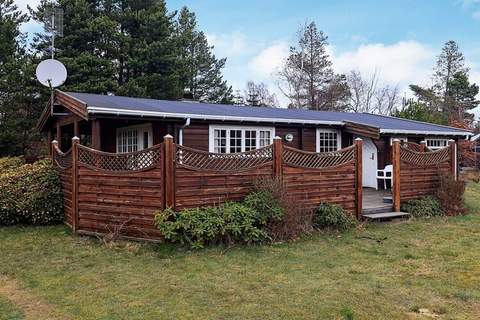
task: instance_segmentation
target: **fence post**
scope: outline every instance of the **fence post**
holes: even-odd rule
[[[52,163],[55,165],[56,165],[55,162],[55,155],[57,151],[56,151],[58,148],[58,142],[57,140],[53,140],[51,143],[51,154],[50,154],[52,159]]]
[[[427,142],[424,140],[420,142],[420,152],[426,152],[427,148],[426,147]]]
[[[71,171],[72,169],[72,229],[73,233],[76,233],[78,226],[78,166],[77,162],[78,158],[78,146],[80,139],[76,136],[72,138],[72,154],[71,152],[72,160],[72,166]]]
[[[173,141],[173,137],[168,134],[164,138],[164,154],[165,162],[164,167],[165,173],[164,178],[165,176],[165,208],[170,208],[174,209],[175,205],[175,197],[174,192],[175,194],[174,175],[174,167],[175,147]]]
[[[448,142],[450,148],[451,168],[451,173],[454,180],[456,181],[458,177],[457,176],[457,159],[458,161],[457,154],[457,145],[455,141],[456,140],[450,139]]]
[[[362,194],[363,180],[362,174],[363,168],[363,140],[360,138],[355,138],[355,159],[356,188],[355,195],[356,205],[355,212],[357,219],[361,219],[363,204],[363,192]]]
[[[278,136],[275,136],[273,142],[273,175],[275,179],[279,179],[280,180],[282,179],[283,171],[283,149],[282,138]]]
[[[392,159],[393,169],[393,197],[394,211],[399,213],[401,206],[400,183],[401,183],[400,178],[400,151],[401,153],[400,146],[400,139],[394,139],[392,149],[393,147],[393,155]]]

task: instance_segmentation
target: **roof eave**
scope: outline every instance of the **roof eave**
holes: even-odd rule
[[[380,129],[380,133],[383,134],[406,134],[423,135],[421,134],[428,135],[435,135],[456,136],[468,136],[474,135],[470,132],[464,131],[465,132],[459,131],[436,131],[414,130],[408,130],[386,129]]]
[[[163,112],[153,111],[143,111],[124,109],[105,108],[92,106],[87,107],[88,114],[106,114],[120,116],[136,116],[143,117],[148,116],[152,117],[167,118],[185,119],[187,118],[201,120],[230,121],[256,122],[273,123],[309,124],[334,125],[343,126],[345,122],[341,121],[315,120],[285,119],[286,118],[273,118],[251,117],[229,116],[221,116],[200,114],[180,113]]]

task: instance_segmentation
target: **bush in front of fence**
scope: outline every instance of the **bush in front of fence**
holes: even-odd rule
[[[11,159],[7,160],[3,159],[0,162],[9,169],[0,174],[0,225],[27,224],[49,224],[62,222],[63,217],[63,200],[62,191],[57,171],[53,167],[50,160],[41,160],[33,164],[26,164],[19,166],[20,162]],[[5,165],[7,163],[11,165]]]
[[[410,213],[414,217],[423,217],[428,218],[438,216],[443,216],[444,214],[441,204],[437,198],[432,196],[425,196],[419,198],[410,200],[402,204],[401,209],[402,211]]]
[[[233,202],[227,202],[222,205],[189,209],[185,209],[177,213],[171,209],[164,210],[156,214],[155,219],[156,225],[162,233],[166,240],[171,242],[189,246],[194,249],[199,249],[211,244],[224,244],[243,243],[250,244],[262,242],[269,240],[268,234],[263,228],[265,219],[267,218],[265,213],[260,213],[245,204]]]
[[[317,209],[314,215],[313,220],[313,226],[317,229],[324,229],[340,231],[347,231],[353,228],[357,225],[357,221],[355,217],[347,212],[340,206],[327,203],[322,203]]]
[[[247,195],[242,202],[229,202],[216,206],[188,209],[178,212],[168,209],[156,214],[155,223],[167,241],[188,245],[193,248],[202,248],[210,244],[227,244],[240,243],[247,244],[262,243],[274,241],[293,240],[312,229],[312,212],[302,209],[302,204],[288,194],[285,187],[281,181],[273,178],[264,178],[256,182],[253,191]]]
[[[464,195],[466,186],[464,181],[452,179],[452,177],[448,175],[440,175],[440,183],[436,193],[436,195],[440,203],[444,213],[449,216],[452,216],[465,214],[467,210],[464,204]]]

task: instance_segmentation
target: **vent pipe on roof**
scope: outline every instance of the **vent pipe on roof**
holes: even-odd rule
[[[179,145],[183,146],[183,134],[184,128],[188,127],[190,125],[191,119],[189,118],[187,118],[184,124],[180,127],[179,132]]]

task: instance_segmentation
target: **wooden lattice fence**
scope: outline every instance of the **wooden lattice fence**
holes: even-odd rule
[[[444,148],[432,151],[427,149],[424,144],[419,148],[412,148],[411,144],[407,145],[402,145],[396,140],[393,145],[393,187],[394,209],[399,212],[402,203],[411,199],[429,195],[435,195],[437,189],[439,185],[439,181],[442,175],[447,175],[457,179],[458,175],[457,168],[457,151],[455,142],[451,140],[449,146]]]
[[[274,144],[254,151],[232,154],[218,154],[201,151],[174,144],[172,138],[167,136],[162,144],[137,152],[121,154],[106,153],[80,145],[77,137],[72,142],[72,150],[63,154],[54,143],[52,158],[61,175],[65,198],[65,220],[75,232],[85,234],[99,234],[114,233],[128,238],[156,240],[161,239],[161,235],[154,225],[154,213],[169,206],[177,210],[203,206],[217,205],[223,202],[241,200],[252,190],[256,181],[270,176],[283,180],[290,193],[296,196],[305,208],[315,208],[322,202],[335,203],[358,215],[361,211],[361,139],[355,145],[335,152],[325,153],[306,152],[283,146],[280,138],[274,140]]]

